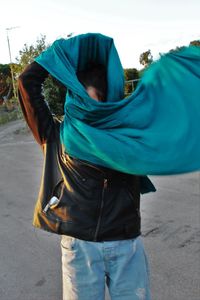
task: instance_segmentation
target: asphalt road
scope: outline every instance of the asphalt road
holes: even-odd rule
[[[17,121],[0,127],[0,300],[61,300],[61,261],[59,237],[33,228],[32,223],[32,215],[38,191],[42,169],[42,152],[29,133],[22,121]],[[152,300],[200,300],[200,173],[192,173],[188,175],[164,177],[151,177],[158,191],[142,197],[141,211],[142,215],[142,229],[144,241],[149,258],[151,272]]]

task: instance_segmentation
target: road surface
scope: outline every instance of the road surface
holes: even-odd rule
[[[0,126],[0,300],[61,300],[61,261],[59,241],[58,236],[32,228],[32,215],[38,191],[42,169],[42,153],[39,146],[35,142],[22,121],[17,121]],[[199,173],[192,173],[187,175],[166,177],[151,177],[157,188],[157,192],[143,196],[141,205],[142,219],[142,229],[144,241],[149,258],[151,272],[152,300],[200,300],[200,294],[200,177]]]

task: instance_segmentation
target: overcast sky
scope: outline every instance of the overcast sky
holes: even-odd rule
[[[150,48],[155,59],[159,52],[166,52],[172,48],[181,45],[187,45],[191,40],[200,39],[200,0],[192,0],[188,1],[178,0],[124,0],[120,1],[114,0],[27,0],[1,0],[0,39],[0,63],[8,63],[9,59],[8,48],[5,29],[12,27],[19,26],[20,27],[9,31],[9,36],[11,47],[12,61],[14,61],[25,43],[30,44],[34,43],[41,34],[46,34],[48,42],[52,42],[56,39],[67,36],[70,32],[77,34],[88,32],[99,32],[113,37],[124,67],[139,67],[139,55]]]

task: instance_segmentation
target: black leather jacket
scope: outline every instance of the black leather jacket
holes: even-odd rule
[[[81,239],[91,241],[97,241],[116,240],[132,238],[140,236],[140,193],[155,191],[155,188],[147,177],[136,176],[123,173],[91,164],[72,157],[65,153],[60,143],[59,130],[60,123],[52,115],[46,103],[42,94],[42,85],[48,74],[47,71],[38,64],[34,62],[21,74],[18,81],[19,95],[19,99],[24,116],[36,140],[42,147],[44,155],[44,164],[43,173],[40,190],[34,213],[33,225],[42,229],[59,234],[66,234]]]

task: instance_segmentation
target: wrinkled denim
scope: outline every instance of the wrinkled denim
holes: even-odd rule
[[[62,236],[61,242],[62,256],[63,291],[63,300],[105,300],[105,285],[106,283],[112,300],[150,300],[149,273],[147,260],[142,240],[139,238],[127,240],[99,242],[93,242],[80,240],[69,236]]]

